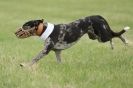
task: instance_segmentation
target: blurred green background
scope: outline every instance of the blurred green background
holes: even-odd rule
[[[133,5],[133,0],[0,0],[0,88],[132,88],[133,86],[133,30],[132,32],[133,24],[133,9],[132,11]],[[106,18],[109,23],[113,31],[118,31],[122,30],[122,28],[126,26],[130,26],[131,28],[125,35],[129,41],[128,47],[126,46],[118,39],[114,39],[115,49],[111,51],[109,43],[99,43],[95,41],[90,40],[86,34],[79,42],[71,48],[63,51],[62,56],[62,63],[60,64],[57,63],[53,52],[50,52],[50,54],[41,60],[32,68],[23,68],[19,67],[19,63],[31,60],[43,47],[43,41],[36,37],[32,37],[25,39],[21,40],[15,37],[14,33],[23,23],[29,20],[36,19],[44,19],[45,21],[57,24],[60,23],[68,23],[80,18],[82,18],[91,15],[101,15]]]

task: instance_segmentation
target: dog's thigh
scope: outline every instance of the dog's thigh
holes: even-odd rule
[[[90,39],[94,40],[97,39],[97,35],[91,30],[88,30],[88,33],[87,33]]]

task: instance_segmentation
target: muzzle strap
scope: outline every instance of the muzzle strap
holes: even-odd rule
[[[45,41],[53,31],[54,29],[54,24],[48,23],[46,30],[44,31],[40,37],[41,39]]]

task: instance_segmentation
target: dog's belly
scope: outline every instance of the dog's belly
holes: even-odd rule
[[[54,49],[65,49],[69,48],[75,44],[76,42],[71,43],[63,42],[58,42],[54,45]]]

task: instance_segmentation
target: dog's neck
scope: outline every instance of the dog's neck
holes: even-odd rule
[[[54,24],[48,23],[40,23],[38,26],[37,30],[36,31],[36,35],[40,37],[42,40],[46,40],[53,31],[54,29]]]
[[[36,31],[36,35],[39,36],[41,36],[46,29],[47,28],[47,24],[41,23],[40,23]]]

